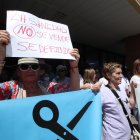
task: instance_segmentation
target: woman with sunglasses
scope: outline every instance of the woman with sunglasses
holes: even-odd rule
[[[55,83],[50,83],[48,87],[47,85],[46,87],[39,82],[40,74],[40,68],[38,59],[32,58],[22,58],[18,60],[17,71],[17,75],[19,78],[18,82],[14,80],[5,82],[0,84],[0,100],[17,98],[21,98],[33,96],[36,96],[44,94],[57,93],[67,91],[69,91],[69,89],[67,89],[66,90],[65,85],[58,85]],[[77,90],[80,88],[79,81],[79,75],[78,64],[80,56],[79,53],[78,49],[72,49],[70,53],[73,56],[77,59],[69,62],[70,66],[70,77],[71,81],[70,88],[72,90]],[[5,56],[5,52],[6,46],[10,41],[10,37],[8,32],[4,30],[0,30],[0,75],[4,66],[5,60],[4,62]]]
[[[64,84],[65,82],[68,86],[70,83],[70,78],[66,76],[67,74],[67,67],[63,65],[58,65],[56,68],[56,77],[52,79],[54,80],[51,81],[58,83]]]

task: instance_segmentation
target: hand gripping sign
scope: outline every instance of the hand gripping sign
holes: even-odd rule
[[[7,17],[6,30],[9,32],[10,36],[10,43],[6,48],[6,56],[9,57],[27,57],[46,58],[50,58],[69,59],[75,59],[69,54],[69,50],[73,48],[69,32],[68,26],[63,24],[43,19],[37,17],[29,13],[21,11],[20,11],[11,10],[7,11]]]

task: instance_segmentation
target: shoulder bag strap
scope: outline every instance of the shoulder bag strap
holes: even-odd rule
[[[134,128],[133,125],[130,119],[126,109],[125,108],[123,103],[121,99],[115,90],[110,88],[111,87],[107,86],[113,93],[121,105],[124,113],[129,123],[131,129],[133,132]]]

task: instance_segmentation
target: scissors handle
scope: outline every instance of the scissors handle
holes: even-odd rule
[[[44,100],[39,102],[35,105],[35,106],[33,110],[33,118],[35,122],[35,123],[41,127],[50,129],[52,131],[56,134],[63,138],[65,140],[78,140],[77,138],[68,131],[62,126],[57,122],[59,116],[59,112],[57,106],[52,102],[48,100]],[[50,108],[53,114],[53,118],[52,119],[48,121],[43,119],[42,118],[40,114],[40,110],[44,107],[46,107]]]

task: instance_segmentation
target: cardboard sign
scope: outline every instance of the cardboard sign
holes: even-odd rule
[[[0,138],[3,140],[42,140],[101,140],[101,127],[102,125],[101,120],[102,116],[101,109],[101,98],[99,93],[95,95],[91,90],[78,90],[80,91],[68,92],[59,94],[47,95],[35,97],[31,97],[24,99],[17,99],[2,101],[0,103],[0,130]]]
[[[7,11],[7,21],[6,28],[9,33],[10,33],[11,41],[6,50],[6,56],[9,57],[26,57],[45,58],[49,58],[70,59],[74,59],[69,53],[70,49],[73,49],[70,37],[69,32],[68,26],[63,24],[58,23],[47,20],[41,19],[29,13],[20,11]]]

